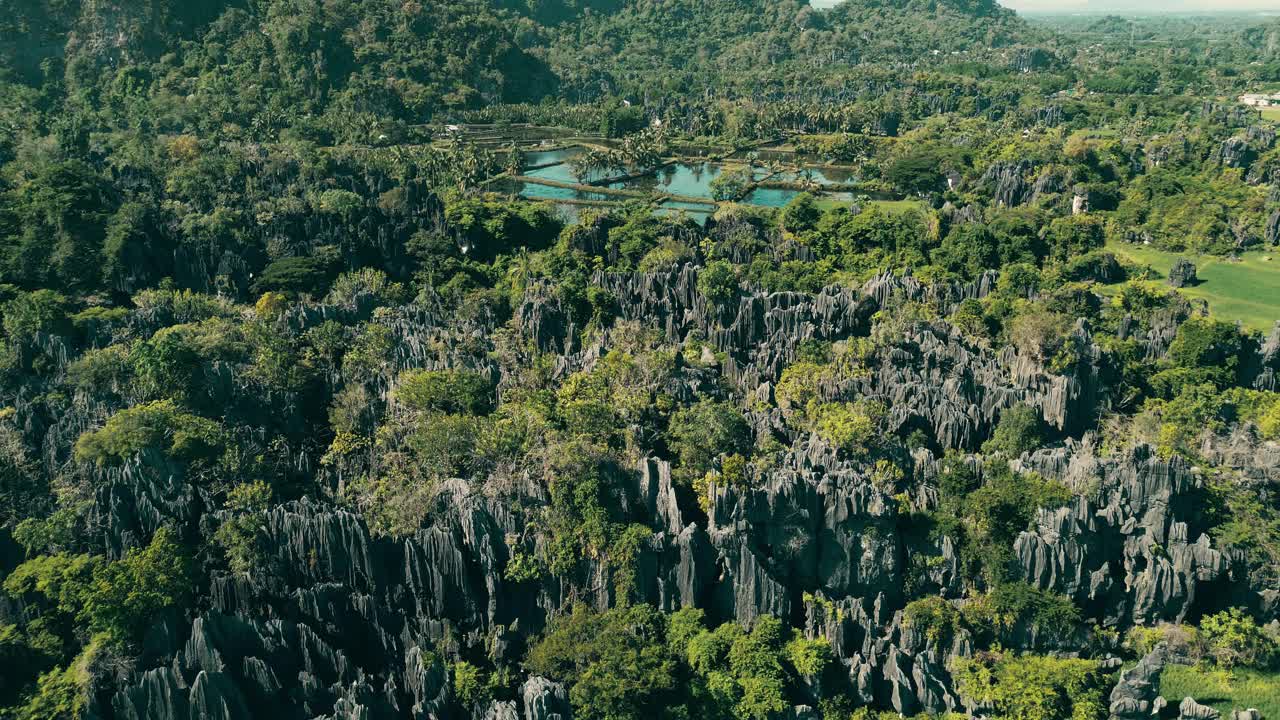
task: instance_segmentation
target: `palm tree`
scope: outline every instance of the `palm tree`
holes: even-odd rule
[[[816,188],[818,184],[815,179],[815,174],[812,168],[805,167],[800,171],[799,175],[801,182],[806,188],[811,190]]]
[[[513,177],[520,176],[523,164],[521,153],[513,141],[507,146],[508,153],[505,171],[509,176]]]
[[[521,247],[516,254],[512,257],[505,275],[509,287],[522,296],[529,285],[529,281],[535,274],[535,266],[532,256],[525,247]]]

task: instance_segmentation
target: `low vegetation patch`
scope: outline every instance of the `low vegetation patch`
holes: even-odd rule
[[[1160,694],[1174,707],[1186,697],[1193,697],[1197,702],[1214,707],[1225,717],[1229,717],[1232,710],[1258,709],[1264,718],[1280,717],[1280,672],[1268,672],[1245,669],[1228,670],[1176,665],[1167,666],[1161,675]]]
[[[1187,258],[1196,265],[1199,283],[1178,290],[1184,297],[1207,301],[1211,315],[1230,322],[1239,321],[1252,330],[1268,332],[1280,318],[1280,252],[1265,250],[1243,253],[1237,261],[1217,256],[1167,252],[1148,246],[1123,243],[1109,243],[1106,248],[1121,258],[1153,270],[1153,277],[1163,281],[1178,259]]]

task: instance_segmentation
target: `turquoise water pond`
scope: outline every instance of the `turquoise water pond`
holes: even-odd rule
[[[587,200],[592,201],[615,200],[619,199],[600,193],[584,192],[569,188],[556,187],[532,183],[521,183],[517,193],[527,198],[541,200]]]
[[[663,216],[676,216],[685,215],[702,226],[716,212],[716,206],[711,204],[704,204],[676,201],[667,201],[662,204],[655,213]]]
[[[798,171],[784,171],[769,179],[778,182],[802,182],[808,179],[820,186],[852,184],[858,182],[859,178],[854,171],[842,168],[824,168],[813,167]]]
[[[654,191],[668,194],[712,199],[711,182],[726,172],[726,168],[719,163],[706,162],[693,164],[679,163],[667,166],[650,175],[613,184],[609,187],[641,191]],[[769,171],[757,167],[753,172],[753,177],[760,181],[769,175]]]
[[[611,174],[604,171],[593,171],[583,176],[576,174],[570,164],[563,163],[526,171],[526,176],[549,180],[563,183],[580,184],[586,184],[610,178]]]
[[[711,183],[726,171],[725,165],[712,162],[672,164],[646,176],[609,183],[608,188],[657,193],[712,200]],[[570,184],[586,184],[603,181],[608,174],[596,171],[585,177],[577,175],[568,162],[528,171],[527,176]],[[588,200],[617,199],[594,193],[530,184],[522,185],[521,194],[531,198],[559,200],[569,199]],[[769,207],[782,207],[799,194],[799,190],[774,188],[757,188],[743,201],[748,204]],[[857,180],[852,173],[835,168],[811,169],[810,178],[819,185],[843,184]],[[781,182],[796,182],[802,176],[793,170],[773,175],[766,168],[754,168],[753,177],[758,181],[766,178]],[[668,203],[663,206],[666,212],[685,211],[694,216],[712,214],[708,206]],[[538,154],[538,160],[558,152],[570,152],[574,149]]]
[[[784,207],[794,198],[802,192],[790,189],[757,188],[748,195],[744,202],[748,204],[767,207]]]
[[[557,163],[563,163],[583,152],[583,148],[579,145],[560,149],[544,151],[530,151],[525,153],[524,158],[525,167],[537,167]]]

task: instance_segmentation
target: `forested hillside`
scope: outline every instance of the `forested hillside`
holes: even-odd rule
[[[539,720],[990,718],[994,720],[1280,719],[1280,96],[1280,25],[1275,20],[1023,19],[987,0],[854,0],[822,12],[799,0],[59,0],[0,0],[0,719],[138,720],[344,719]]]
[[[803,92],[850,77],[836,68],[887,63],[916,64],[942,54],[992,47],[1006,48],[1034,34],[1010,13],[990,3],[912,2],[846,3],[829,12],[816,11],[803,1],[752,0],[748,2],[677,0],[627,3],[614,13],[587,13],[582,21],[557,27],[551,58],[570,98],[596,100],[604,93],[652,94],[663,92],[696,96],[704,92],[716,95],[767,88],[775,92]]]

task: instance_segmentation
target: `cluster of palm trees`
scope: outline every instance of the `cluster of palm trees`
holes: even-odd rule
[[[575,173],[581,178],[595,173],[626,172],[637,173],[655,169],[662,164],[669,151],[669,147],[665,127],[651,127],[624,137],[617,148],[591,148],[570,161]]]
[[[396,145],[384,148],[361,149],[365,162],[382,169],[391,177],[400,182],[413,181],[427,187],[439,190],[454,189],[465,192],[479,187],[486,181],[504,170],[503,156],[490,149],[460,140],[452,140],[440,145]]]
[[[711,96],[703,99],[646,105],[648,114],[659,121],[663,129],[694,137],[723,137],[754,140],[788,134],[832,133],[881,133],[887,116],[925,116],[950,108],[957,100],[899,87],[896,91],[872,92],[873,98],[858,92],[839,97],[775,97],[763,95],[757,98],[722,99]],[[467,121],[500,123],[523,122],[593,131],[600,127],[601,105],[578,105],[561,102],[538,105],[495,105],[466,115]]]
[[[886,103],[851,102],[838,104],[793,100],[763,102],[747,101],[705,109],[702,118],[695,124],[708,130],[743,138],[765,138],[785,134],[839,133],[873,133],[879,130],[882,117],[893,112]],[[717,113],[720,117],[712,120]]]
[[[478,109],[464,111],[461,116],[462,121],[468,124],[505,124],[528,123],[585,130],[599,127],[604,105],[593,104],[573,104],[561,102],[534,104],[527,103],[507,104],[492,104]]]

